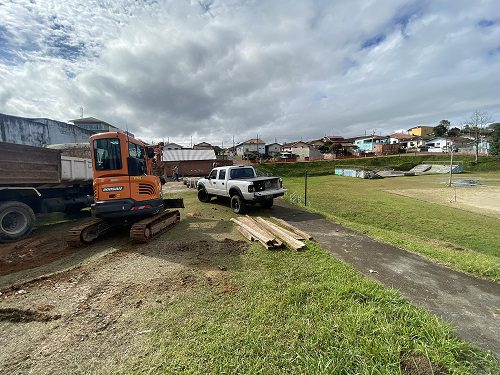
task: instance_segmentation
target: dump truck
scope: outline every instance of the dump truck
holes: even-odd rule
[[[92,161],[86,158],[66,156],[61,149],[55,149],[0,142],[0,243],[10,242],[19,240],[29,235],[34,227],[37,215],[54,212],[60,212],[73,213],[91,205],[93,201],[92,174]]]

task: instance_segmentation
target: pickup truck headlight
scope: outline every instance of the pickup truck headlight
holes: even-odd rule
[[[254,191],[254,186],[253,185],[249,185],[248,188],[248,192],[250,193]]]

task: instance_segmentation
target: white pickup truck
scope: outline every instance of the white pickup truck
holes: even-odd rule
[[[264,208],[271,208],[273,204],[273,199],[284,195],[287,190],[283,188],[281,178],[277,177],[257,177],[256,173],[253,167],[247,166],[227,166],[214,168],[208,176],[198,181],[198,199],[202,202],[209,202],[213,196],[230,198],[231,207],[235,213],[241,214],[245,212],[245,205],[259,203]]]

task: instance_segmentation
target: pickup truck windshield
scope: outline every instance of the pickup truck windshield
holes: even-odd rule
[[[230,179],[238,179],[253,178],[255,177],[254,170],[251,168],[238,168],[236,169],[231,169],[230,172]]]

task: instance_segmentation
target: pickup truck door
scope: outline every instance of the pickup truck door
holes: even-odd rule
[[[222,196],[226,195],[226,188],[227,190],[226,183],[226,170],[224,169],[220,169],[218,173],[218,175],[216,183],[216,194],[220,196]]]
[[[213,169],[210,173],[208,177],[208,186],[206,186],[206,189],[209,194],[216,194],[218,193],[217,188],[217,170],[215,169]]]

